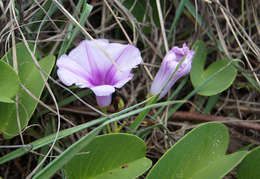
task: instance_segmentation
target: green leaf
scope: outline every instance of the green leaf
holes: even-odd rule
[[[146,179],[170,178],[173,179],[185,178],[196,179],[218,179],[224,176],[238,164],[248,152],[242,151],[234,153],[230,155],[225,155],[226,151],[228,147],[229,137],[227,129],[223,124],[217,123],[207,123],[194,129],[186,135],[179,141],[167,152],[163,156],[154,166],[151,170]]]
[[[73,157],[66,166],[65,170],[69,179],[110,179],[119,178],[130,179],[135,178],[142,174],[151,167],[152,163],[151,161],[145,157],[146,150],[146,146],[143,140],[133,135],[127,134],[109,134],[107,135],[98,136],[77,155]]]
[[[15,96],[19,89],[19,78],[17,74],[13,69],[13,68],[6,63],[2,60],[0,62],[0,98],[0,102],[9,102],[9,104],[12,100],[10,99],[13,98]]]
[[[259,179],[260,177],[260,167],[259,163],[260,159],[260,146],[258,146],[249,153],[241,163],[238,168],[238,179]]]
[[[34,64],[31,56],[26,47],[22,42],[16,45],[17,60],[18,66],[18,75],[22,84],[32,93],[35,97],[40,98],[42,92],[45,85],[43,80],[38,69]],[[37,105],[37,101],[32,98],[28,93],[21,88],[17,93],[18,97],[18,102],[19,118],[21,126],[21,130],[25,128],[33,113]],[[5,139],[6,138],[10,138],[16,136],[19,132],[16,115],[16,108],[14,104],[6,106],[4,103],[0,103],[0,109],[1,113],[0,120],[7,120],[3,129]],[[49,75],[54,65],[55,61],[55,56],[48,56],[38,61],[41,68],[44,71]],[[12,50],[10,50],[7,55],[3,57],[3,61],[7,59],[12,64]],[[36,58],[40,58],[36,49],[36,55],[35,53]],[[31,43],[30,48],[33,49],[33,45]]]
[[[196,88],[200,86],[206,81],[210,78],[210,76],[219,71],[220,69],[225,68],[225,69],[218,74],[211,80],[198,91],[197,93],[204,96],[211,96],[220,93],[230,87],[236,77],[237,73],[237,69],[232,65],[228,59],[224,59],[218,60],[209,65],[207,69],[204,70],[204,69],[206,62],[207,53],[207,49],[205,45],[202,41],[197,41],[193,46],[193,50],[197,51],[196,52],[192,63],[192,68],[190,73],[191,81],[195,89]]]

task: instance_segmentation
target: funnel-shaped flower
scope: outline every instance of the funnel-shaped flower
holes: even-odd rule
[[[120,88],[131,79],[133,78],[133,74],[131,72],[132,68],[134,68],[141,63],[142,59],[139,50],[135,47],[131,45],[125,45],[117,43],[109,43],[107,40],[101,39],[93,41],[91,40],[84,40],[74,49],[67,55],[62,55],[57,61],[58,70],[57,73],[59,78],[65,85],[69,86],[73,84],[77,85],[81,88],[89,88],[95,93],[98,105],[104,107],[110,105],[112,98],[112,93],[114,93],[116,88]],[[114,65],[111,61],[112,58],[117,65]]]
[[[159,99],[165,96],[170,89],[179,78],[186,75],[190,72],[191,68],[192,60],[195,52],[191,50],[187,47],[185,43],[184,43],[182,48],[180,48],[176,46],[171,49],[166,55],[164,58],[160,68],[153,81],[150,91],[151,94],[156,95],[160,93]],[[175,71],[179,63],[181,64],[176,72]],[[171,75],[175,72],[173,76]],[[170,82],[167,84],[168,80]]]

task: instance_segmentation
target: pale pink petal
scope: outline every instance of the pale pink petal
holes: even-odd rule
[[[142,62],[142,58],[140,52],[135,46],[131,45],[124,45],[116,43],[111,43],[108,48],[109,49],[108,51],[109,55],[113,58],[119,67],[120,70],[123,71],[134,68],[139,64]],[[114,64],[113,67],[114,68],[115,68]]]
[[[67,55],[62,55],[57,61],[57,66],[59,67],[57,71],[58,76],[59,78],[65,85],[70,86],[74,84],[80,87],[81,88],[85,88],[93,86],[90,84],[83,68],[77,64],[74,60],[70,59]]]
[[[86,74],[90,75],[91,73],[91,67],[87,53],[85,46],[85,44],[83,40],[76,48],[72,49],[72,51],[70,52],[68,56],[72,59],[79,65],[83,68],[84,68]]]
[[[127,82],[125,78],[129,79],[130,71],[131,73],[132,68],[134,68],[139,64],[143,61],[142,60],[140,52],[137,48],[131,45],[126,45],[122,51],[121,49],[121,54],[120,52],[115,60],[119,67],[117,67],[113,65],[109,70],[106,76],[107,76],[107,79],[105,80],[111,84],[115,84],[119,82],[117,81],[122,81],[122,80]],[[111,47],[115,47],[112,49],[119,49],[119,47],[117,48],[118,45],[116,44],[112,44]],[[116,50],[112,51],[111,49],[110,54]]]
[[[89,61],[91,68],[97,68],[94,70],[97,70],[103,73],[104,72],[108,70],[112,64],[111,60],[108,58],[106,54],[108,54],[109,47],[109,43],[99,40],[92,41],[88,40],[83,41],[85,48]]]
[[[129,81],[133,78],[134,75],[130,73],[131,74],[128,74],[125,76],[122,75],[121,78],[115,78],[116,83],[113,85],[113,86],[117,88],[121,88],[123,86]]]
[[[100,85],[102,86],[97,86],[90,88],[95,94],[97,96],[105,96],[110,95],[115,92],[115,88],[113,86],[107,85]]]
[[[91,83],[94,85],[100,85],[104,83],[105,75],[105,73],[107,70],[111,65],[112,64],[110,60],[109,60],[101,49],[105,50],[106,52],[107,47],[109,44],[107,40],[103,39],[93,41],[91,40],[85,40],[81,42],[78,46],[69,53],[69,56],[77,63],[84,68],[87,75],[92,77],[92,79]]]

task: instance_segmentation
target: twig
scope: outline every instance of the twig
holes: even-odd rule
[[[201,114],[193,112],[189,112],[179,111],[180,112],[175,112],[171,117],[170,119],[172,120],[177,118],[178,119],[189,121],[203,122],[216,121],[225,123],[230,126],[230,125],[233,126],[250,129],[254,129],[255,130],[260,131],[260,124],[254,122],[241,121],[241,122],[230,120],[230,118],[228,117],[215,116],[211,115]]]

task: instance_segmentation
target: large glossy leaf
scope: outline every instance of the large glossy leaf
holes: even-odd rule
[[[27,49],[23,43],[16,44],[16,48],[18,67],[18,75],[22,84],[35,96],[39,99],[45,85],[43,80],[38,69],[34,64],[32,58]],[[11,104],[7,105],[3,103],[0,103],[0,110],[1,114],[0,117],[0,121],[5,119],[5,125],[2,130],[6,138],[10,138],[17,135],[19,132],[17,121],[16,109],[15,104]],[[37,101],[36,101],[26,92],[21,88],[20,88],[17,94],[18,96],[18,102],[19,118],[22,129],[25,128],[35,109],[37,105]],[[55,58],[54,56],[48,56],[38,61],[42,70],[49,74],[54,66]],[[7,60],[12,64],[12,50],[10,50],[6,56],[4,56],[2,60]],[[35,58],[39,58],[38,52],[36,51]],[[31,44],[31,50],[33,47]]]
[[[196,52],[193,59],[192,68],[190,74],[191,80],[194,87],[195,88],[199,87],[210,78],[210,76],[217,72],[221,70],[218,74],[198,91],[198,94],[206,96],[209,96],[217,94],[225,90],[230,87],[235,78],[237,74],[237,70],[231,63],[230,65],[230,60],[226,59],[224,59],[218,60],[209,65],[208,68],[204,69],[206,63],[207,55],[207,49],[205,45],[202,41],[197,41],[193,46],[193,50],[197,51]]]
[[[14,101],[10,100],[15,96],[18,91],[19,87],[19,78],[15,71],[14,72],[13,68],[3,61],[0,61],[0,102],[5,102],[9,103]]]
[[[198,127],[190,132],[186,135],[179,141],[167,152],[163,156],[155,165],[151,170],[146,179],[156,179],[160,178],[175,179],[183,178],[196,179],[219,179],[225,175],[237,165],[243,158],[247,153],[246,151],[242,151],[234,153],[230,155],[225,155],[228,145],[229,141],[229,137],[227,129],[223,124],[217,123],[208,123]]]
[[[142,174],[149,169],[152,164],[150,160],[145,157],[146,150],[146,146],[143,140],[133,135],[127,134],[110,134],[108,135],[98,136],[77,155],[66,165],[65,170],[69,179],[112,179],[116,178],[129,179],[135,178]]]
[[[258,146],[258,147],[252,150],[245,158],[241,163],[238,168],[238,179],[260,179],[260,162],[259,164],[260,158],[260,146]]]

